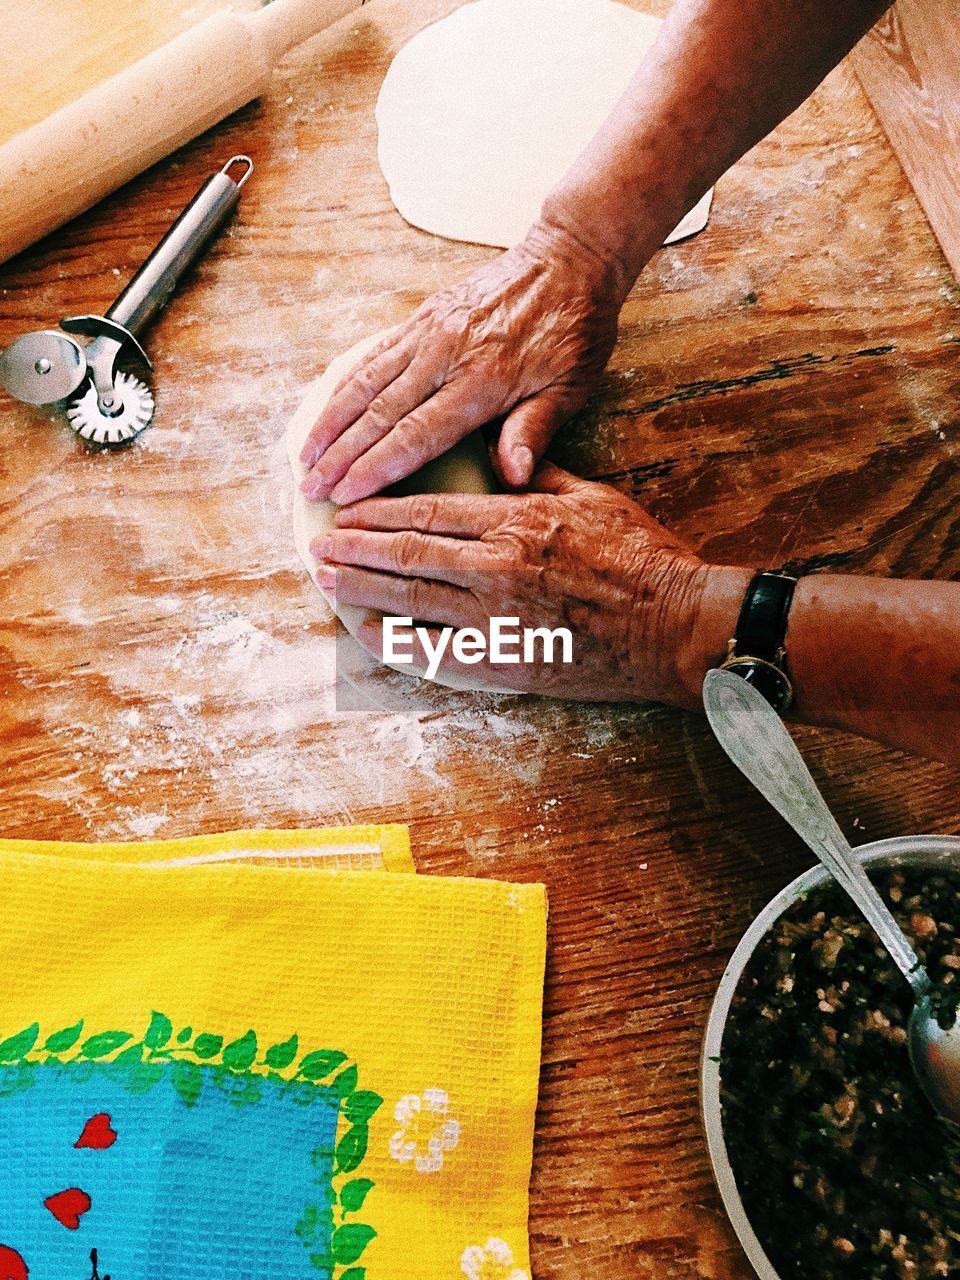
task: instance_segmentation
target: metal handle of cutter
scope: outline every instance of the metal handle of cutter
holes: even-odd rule
[[[247,156],[238,155],[230,159],[222,169],[204,183],[106,313],[106,318],[122,326],[135,336],[143,331],[166,305],[180,280],[201,255],[212,238],[218,233],[237,205],[241,190],[253,170],[253,163]],[[240,165],[244,171],[237,179],[230,175]]]

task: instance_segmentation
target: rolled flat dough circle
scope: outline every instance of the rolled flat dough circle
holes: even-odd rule
[[[385,331],[366,338],[333,360],[326,369],[309,387],[301,403],[287,425],[285,439],[288,458],[295,481],[293,512],[293,529],[296,548],[310,576],[321,591],[317,579],[318,567],[310,551],[311,541],[333,528],[337,507],[330,501],[307,501],[298,486],[307,472],[298,457],[314,423],[339,382],[366,352],[385,336]],[[493,478],[482,437],[475,431],[446,454],[430,463],[397,488],[407,492],[488,493],[494,491]],[[349,633],[354,636],[368,613],[364,608],[340,604],[324,592],[325,597]],[[462,678],[439,675],[435,681],[459,690],[517,693],[511,689],[470,679],[468,673]],[[395,670],[411,675],[410,666],[396,665]]]
[[[611,0],[475,0],[420,32],[394,58],[381,89],[376,109],[379,161],[396,208],[414,226],[448,238],[508,248],[520,241],[539,214],[543,199],[568,169],[613,108],[657,36],[662,22]],[[709,213],[712,190],[689,213],[665,242],[670,243],[702,229]]]

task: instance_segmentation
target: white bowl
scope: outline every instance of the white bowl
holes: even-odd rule
[[[805,894],[831,880],[829,873],[819,865],[799,876],[778,894],[752,922],[730,959],[721,980],[710,1011],[703,1044],[700,1075],[702,1119],[711,1163],[718,1188],[730,1221],[747,1257],[760,1280],[781,1280],[754,1232],[743,1206],[727,1153],[723,1132],[720,1093],[720,1057],[722,1040],[733,996],[746,966],[759,942],[779,917]],[[895,865],[960,866],[960,837],[923,835],[889,839],[859,846],[855,852],[865,866],[886,867]]]

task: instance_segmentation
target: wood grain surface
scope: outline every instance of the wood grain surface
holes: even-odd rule
[[[308,380],[349,343],[400,320],[427,294],[489,259],[493,251],[444,241],[407,227],[392,208],[375,159],[374,100],[392,53],[451,0],[372,0],[355,23],[305,46],[282,66],[270,94],[0,272],[0,343],[69,314],[104,309],[204,176],[238,150],[258,163],[235,220],[146,340],[156,362],[157,421],[130,451],[92,456],[54,415],[3,400],[0,506],[0,831],[9,836],[86,839],[167,836],[232,827],[406,820],[421,872],[545,880],[551,904],[544,1056],[531,1214],[537,1280],[600,1276],[636,1280],[746,1280],[749,1274],[713,1189],[697,1115],[697,1053],[710,999],[730,950],[763,902],[812,860],[762,801],[742,786],[699,716],[668,710],[414,692],[396,676],[408,713],[336,715],[333,708],[334,627],[297,561],[290,532],[290,483],[280,435]],[[841,67],[805,107],[720,182],[708,230],[658,254],[631,297],[608,377],[595,405],[559,439],[556,458],[585,474],[613,480],[716,559],[943,578],[960,574],[960,291],[852,71]],[[960,832],[957,774],[852,737],[804,729],[797,735],[842,824],[856,842],[904,832]]]
[[[853,54],[853,64],[956,274],[960,275],[960,46],[960,11],[940,0],[899,0]]]

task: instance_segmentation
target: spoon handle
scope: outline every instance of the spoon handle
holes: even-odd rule
[[[703,685],[704,708],[713,731],[730,759],[800,836],[856,904],[918,996],[929,990],[929,979],[911,945],[870,880],[828,808],[794,742],[780,718],[763,696],[737,675],[723,670],[709,670]]]

